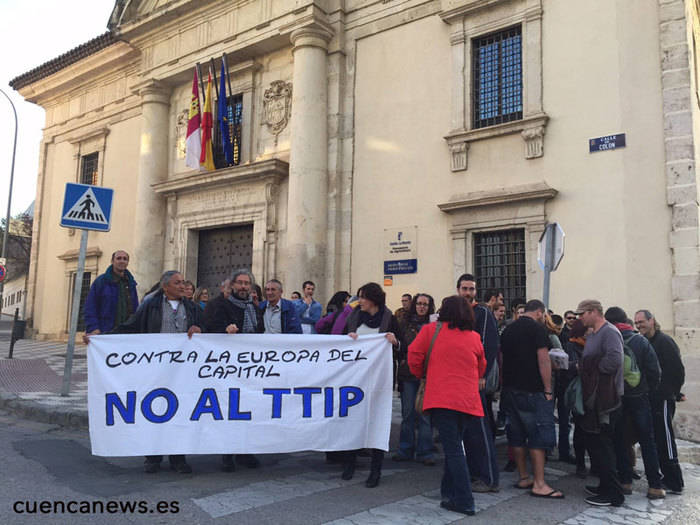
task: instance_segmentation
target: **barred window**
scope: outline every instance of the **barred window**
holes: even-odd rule
[[[480,128],[521,119],[523,118],[522,105],[522,79],[521,26],[517,26],[472,40],[473,58],[473,86],[472,90],[473,106],[473,128]]]
[[[526,298],[526,275],[524,229],[507,230],[477,233],[474,234],[474,267],[478,282],[478,288],[482,291],[495,288],[502,290],[505,304],[509,305],[514,298]]]
[[[99,153],[95,152],[81,157],[81,171],[80,184],[97,185],[98,179],[98,167]]]
[[[239,165],[241,161],[242,133],[242,120],[243,98],[242,94],[238,94],[227,97],[228,105],[228,112],[227,119],[229,127],[229,137],[231,138],[233,149],[233,165]],[[215,126],[213,145],[214,155],[214,161],[216,169],[227,167],[227,163],[225,157],[222,144],[222,136],[218,121]],[[218,108],[218,105],[213,106]]]

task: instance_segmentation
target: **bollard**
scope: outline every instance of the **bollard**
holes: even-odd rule
[[[13,321],[11,329],[11,334],[9,352],[8,359],[13,359],[13,351],[16,340],[17,339],[15,335],[16,325],[18,323],[19,309],[20,308],[16,308],[14,314]]]

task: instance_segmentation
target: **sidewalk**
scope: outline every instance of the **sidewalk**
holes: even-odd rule
[[[69,427],[88,430],[87,401],[87,372],[86,345],[76,345],[73,361],[70,394],[65,397],[60,396],[65,363],[66,343],[25,340],[18,340],[14,348],[13,359],[8,359],[10,335],[9,330],[0,329],[0,407],[22,418]],[[677,440],[679,460],[686,463],[700,464],[700,443]],[[400,400],[395,396],[392,423],[397,426],[401,420]],[[499,438],[499,444],[505,438]],[[637,446],[638,457],[640,452]]]
[[[63,379],[66,350],[66,343],[36,341],[24,339],[16,341],[12,359],[8,359],[10,340],[9,327],[0,327],[0,407],[22,418],[70,427],[88,429],[87,406],[87,362],[85,345],[76,345],[73,361],[70,394],[64,398],[60,395]]]

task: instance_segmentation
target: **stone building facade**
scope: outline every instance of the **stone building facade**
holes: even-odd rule
[[[537,261],[537,244],[547,222],[558,222],[566,232],[566,255],[552,278],[550,306],[561,312],[589,295],[632,312],[648,307],[683,346],[688,366],[697,368],[700,321],[700,221],[696,164],[700,119],[696,42],[699,37],[697,0],[559,2],[549,0],[117,0],[106,34],[12,81],[23,97],[47,109],[40,157],[33,248],[26,311],[38,336],[53,337],[64,335],[70,314],[68,295],[76,267],[79,236],[57,226],[64,183],[85,180],[116,189],[112,231],[90,235],[85,286],[108,266],[112,250],[127,249],[142,293],[152,285],[164,269],[179,268],[190,279],[210,284],[233,264],[250,264],[258,280],[279,277],[289,294],[308,278],[317,282],[320,298],[385,277],[386,231],[412,230],[417,272],[395,275],[387,292],[390,305],[398,305],[401,293],[426,291],[438,298],[453,292],[455,277],[466,270],[476,272],[482,286],[506,286],[508,298],[541,296],[543,276]],[[205,173],[185,167],[183,148],[194,64],[213,65],[217,75],[222,54],[228,55],[231,89],[240,110],[240,164]],[[626,147],[592,152],[591,139],[625,133]]]

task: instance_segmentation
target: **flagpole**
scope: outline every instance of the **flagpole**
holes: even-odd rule
[[[226,54],[225,51],[222,55],[222,59],[224,63],[226,74],[229,93],[228,92],[228,97],[232,97],[233,95],[230,78],[230,72]],[[231,145],[231,149],[234,155],[233,158],[235,164],[236,157],[235,153],[234,140],[234,135],[235,129],[233,125],[233,122],[229,122],[229,140]],[[226,100],[227,114],[230,107],[229,100]]]
[[[205,96],[204,86],[201,71],[200,63],[196,63],[196,70],[198,77],[200,86],[200,90],[202,94],[202,98],[206,97]],[[203,108],[203,105],[199,99],[199,92],[198,95],[198,103],[200,108]],[[201,114],[201,109],[200,112]]]
[[[215,90],[217,101],[219,97],[218,82],[216,74],[216,70],[213,58],[211,58],[210,61],[210,71],[211,73],[213,69],[213,76]]]

